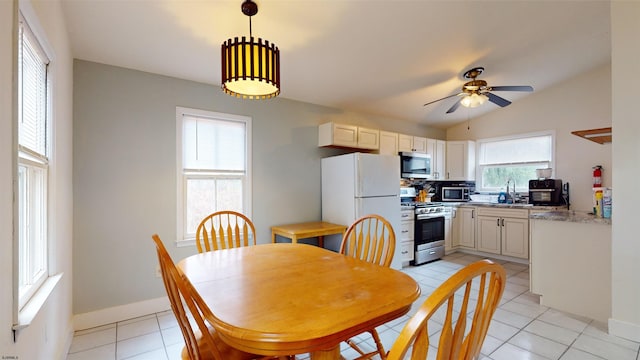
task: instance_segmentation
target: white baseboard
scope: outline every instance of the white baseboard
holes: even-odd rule
[[[170,309],[170,304],[168,298],[166,297],[157,298],[143,301],[99,310],[75,315],[73,319],[74,327],[76,331],[95,327],[113,323],[158,312],[166,311]]]
[[[640,342],[640,325],[627,322],[610,318],[608,322],[608,328],[610,334],[636,342]]]
[[[71,346],[74,334],[74,330],[73,319],[70,319],[68,323],[65,340],[56,359],[66,359]]]

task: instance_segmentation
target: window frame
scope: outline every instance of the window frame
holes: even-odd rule
[[[503,167],[507,167],[530,164],[542,164],[547,162],[539,162],[535,161],[529,162],[504,163],[498,164],[499,163],[492,164],[480,165],[481,159],[480,153],[482,145],[487,143],[511,140],[515,140],[547,136],[551,136],[551,158],[547,166],[555,170],[556,146],[556,137],[555,130],[545,130],[536,132],[524,133],[498,137],[481,139],[476,140],[476,163],[476,191],[482,193],[494,193],[498,191],[494,188],[487,188],[483,186],[482,179],[483,170],[486,168]],[[516,192],[528,192],[528,183],[524,184],[516,184]]]
[[[51,236],[50,219],[51,215],[49,207],[50,168],[53,160],[53,136],[54,122],[53,115],[52,72],[53,52],[29,7],[21,6],[18,13],[18,58],[16,62],[18,89],[17,100],[18,110],[16,119],[17,129],[15,136],[16,151],[15,155],[16,163],[15,175],[16,179],[16,200],[15,239],[16,249],[14,253],[16,263],[14,279],[15,300],[17,304],[17,312],[22,311],[29,302],[33,299],[50,276],[50,246]],[[44,90],[44,145],[41,154],[20,144],[20,121],[22,121],[22,95],[23,97],[21,54],[23,44],[23,36],[28,36],[39,58],[45,66]],[[23,227],[24,215],[28,214],[30,224],[37,223],[30,218],[34,215],[34,203],[30,200],[38,191],[42,201],[37,205],[41,215],[37,222],[42,225],[40,231],[28,231],[29,239],[24,239],[25,232]],[[24,166],[28,175],[34,172],[41,172],[42,187],[38,190],[30,186],[31,180],[27,184],[26,194],[29,198],[25,197],[22,192],[20,172]],[[24,241],[32,245],[34,233],[40,233],[41,241],[38,245],[39,254],[29,254],[25,255],[19,251]],[[38,258],[42,260],[40,270],[28,269],[32,276],[28,280],[24,278],[26,258],[31,259]],[[27,208],[23,208],[21,200],[26,200]]]
[[[176,107],[176,172],[177,186],[176,247],[195,246],[195,235],[186,234],[186,210],[187,184],[186,179],[191,178],[225,179],[243,177],[243,213],[251,218],[252,210],[251,206],[252,202],[252,160],[251,143],[252,135],[251,126],[252,118],[247,116],[216,112],[205,110],[182,107]],[[224,171],[192,170],[186,173],[183,164],[183,120],[184,116],[191,116],[223,121],[240,122],[244,123],[245,127],[245,171]]]

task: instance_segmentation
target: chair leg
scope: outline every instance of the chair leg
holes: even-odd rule
[[[374,329],[370,331],[370,332],[376,344],[377,349],[381,360],[386,360],[387,356],[379,336],[376,330]]]
[[[357,359],[362,359],[367,357],[365,356],[369,355],[363,351],[357,346],[353,340],[350,339],[345,342],[361,355],[362,356]]]
[[[366,353],[356,345],[354,341],[350,339],[345,342],[349,345],[356,351],[361,355],[355,360],[371,359],[374,355],[378,354],[381,360],[386,360],[387,354],[384,348],[377,332],[375,329],[369,331],[376,345],[377,350],[372,352]]]

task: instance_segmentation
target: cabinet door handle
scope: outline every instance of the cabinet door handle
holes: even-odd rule
[[[500,220],[498,217],[497,222],[497,226],[500,226]]]
[[[472,212],[472,218],[475,218],[475,209],[473,209]]]
[[[402,233],[407,233],[410,231],[407,230],[403,230]]]
[[[501,226],[504,227],[504,217],[501,222]]]

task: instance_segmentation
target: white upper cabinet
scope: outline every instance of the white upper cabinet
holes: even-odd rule
[[[410,135],[398,134],[398,152],[418,152],[427,153],[427,139],[423,137],[412,136]]]
[[[379,150],[379,154],[390,155],[398,155],[399,150],[398,149],[398,133],[385,131],[380,131],[379,138],[379,144],[380,142]]]
[[[432,179],[439,180],[444,179],[446,175],[445,171],[446,165],[445,161],[446,159],[446,141],[442,140],[432,139],[426,139],[426,153],[431,155]]]
[[[375,150],[379,149],[379,130],[350,125],[331,123],[320,124],[318,132],[318,146],[335,146]]]
[[[358,127],[357,136],[357,147],[359,148],[366,149],[375,150],[379,149],[379,130],[360,127]]]
[[[475,142],[471,141],[446,141],[446,180],[456,180],[475,181]]]
[[[409,152],[413,151],[413,136],[401,134],[399,134],[398,137],[398,151],[401,152]]]

